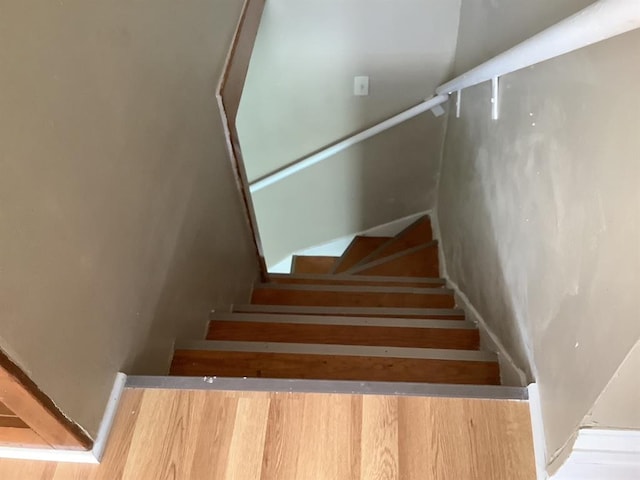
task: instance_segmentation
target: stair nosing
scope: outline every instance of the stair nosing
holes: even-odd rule
[[[491,400],[525,401],[529,399],[527,388],[497,385],[476,385],[421,383],[415,382],[388,382],[310,379],[288,379],[200,376],[133,376],[127,376],[126,388],[193,390],[272,392],[291,393],[310,393],[403,396],[486,399]]]
[[[261,353],[346,356],[363,357],[398,358],[421,360],[441,360],[479,362],[498,362],[496,353],[478,350],[438,349],[377,346],[366,346],[327,344],[305,344],[278,342],[219,341],[213,340],[193,340],[176,343],[175,350],[211,351]]]
[[[357,264],[352,267],[353,269],[359,265],[363,265],[370,262],[372,258],[373,258],[382,251],[395,241],[400,237],[405,234],[412,229],[416,227],[418,223],[422,221],[426,218],[430,219],[429,215],[423,215],[388,240],[388,241],[381,245],[372,252],[359,261]]]
[[[446,279],[439,277],[410,277],[388,276],[363,275],[357,276],[342,273],[334,274],[295,274],[273,273],[269,273],[269,277],[280,278],[291,278],[305,280],[323,280],[336,279],[340,281],[367,282],[383,282],[406,283],[430,283],[442,285],[446,285]]]
[[[253,288],[258,289],[290,290],[303,291],[340,292],[375,293],[393,293],[423,295],[454,295],[453,289],[439,287],[435,288],[425,287],[379,286],[353,285],[299,284],[288,284],[266,283],[259,282]]]
[[[388,317],[358,317],[336,316],[298,315],[282,315],[266,313],[214,313],[210,315],[210,320],[214,322],[230,322],[234,321],[241,322],[300,324],[327,325],[374,327],[407,328],[430,329],[448,329],[477,330],[477,326],[471,322],[467,320],[453,322],[448,320],[412,319]]]
[[[430,242],[407,249],[401,251],[374,261],[357,265],[342,273],[356,274],[357,272],[367,270],[384,264],[410,254],[415,253],[421,250],[438,245],[438,240],[431,240]]]
[[[405,315],[465,315],[464,310],[455,308],[414,308],[392,307],[331,307],[278,305],[258,304],[237,304],[231,309],[239,309],[243,313],[275,313],[290,312],[303,314],[310,312],[318,312],[355,313],[370,314],[371,316],[382,315],[394,315],[400,318],[411,318],[402,316]]]

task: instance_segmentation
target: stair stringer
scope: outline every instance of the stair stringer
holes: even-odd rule
[[[480,332],[480,348],[494,352],[498,355],[502,385],[526,387],[535,380],[529,378],[524,369],[517,365],[513,358],[498,336],[492,330],[482,316],[456,282],[451,279],[449,275],[441,237],[439,220],[436,207],[430,214],[433,235],[433,239],[438,241],[439,248],[438,250],[440,277],[445,279],[448,287],[454,291],[454,295],[456,308],[463,310],[467,319],[475,324]]]

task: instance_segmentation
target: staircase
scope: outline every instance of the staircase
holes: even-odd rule
[[[499,368],[495,354],[480,350],[479,332],[474,324],[465,320],[464,311],[455,308],[454,294],[439,277],[438,244],[433,238],[430,219],[424,216],[394,237],[356,237],[341,257],[297,256],[293,258],[291,274],[271,274],[269,282],[256,285],[249,305],[235,305],[231,313],[216,313],[212,315],[206,339],[177,345],[171,367],[171,375],[190,376],[331,380],[347,380],[365,382],[406,382],[449,384],[500,385]]]

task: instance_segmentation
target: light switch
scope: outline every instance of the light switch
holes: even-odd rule
[[[369,76],[354,76],[354,95],[359,96],[367,96],[369,93]]]

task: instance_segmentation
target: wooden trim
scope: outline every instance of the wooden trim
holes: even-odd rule
[[[15,414],[5,405],[0,402],[0,416],[15,416]]]
[[[46,394],[41,391],[37,386],[4,352],[0,351],[0,401],[35,432],[41,439],[52,447],[58,449],[68,449],[89,450],[93,443],[90,437],[76,424],[66,417]],[[0,436],[0,443],[4,440]]]
[[[431,228],[431,221],[429,215],[423,215],[407,226],[397,234],[389,239],[388,241],[381,245],[344,272],[348,274],[351,270],[356,269],[361,266],[384,257],[379,257],[379,255],[389,248],[389,247],[408,234],[426,219],[428,220]],[[424,243],[429,241],[433,241],[433,231],[430,240],[425,239]]]
[[[268,281],[268,272],[254,208],[250,192],[250,188],[242,155],[236,124],[236,118],[253,48],[264,6],[266,0],[246,0],[223,71],[216,93],[224,127],[228,152],[233,168],[238,189],[242,199],[246,215],[246,219],[251,232],[262,281]]]
[[[2,416],[0,419],[0,428],[29,428],[28,425],[16,416]]]
[[[0,445],[9,447],[46,448],[51,449],[51,446],[46,442],[30,428],[22,428],[0,427]]]

